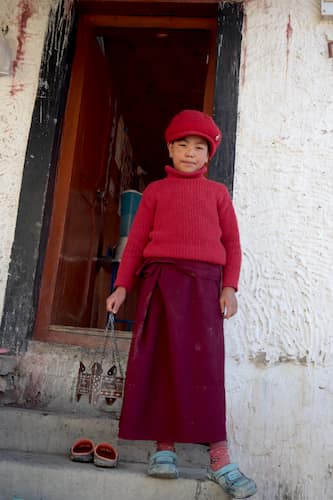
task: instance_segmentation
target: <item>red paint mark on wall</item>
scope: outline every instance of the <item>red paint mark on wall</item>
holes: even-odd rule
[[[333,41],[328,41],[328,56],[329,58],[333,58]]]
[[[23,90],[23,84],[15,84],[14,80],[16,75],[17,69],[19,64],[24,58],[24,54],[25,44],[27,36],[27,30],[26,32],[27,24],[29,19],[33,13],[33,9],[31,1],[27,0],[20,0],[18,6],[19,12],[17,17],[18,25],[17,47],[16,54],[15,58],[13,62],[13,82],[11,90],[11,95],[15,95],[19,91]]]
[[[288,21],[286,29],[287,50],[286,53],[286,73],[288,72],[289,60],[290,48],[290,44],[293,32],[293,29],[291,23],[291,17],[289,13],[288,20]]]
[[[10,95],[14,96],[15,94],[24,90],[24,84],[22,83],[13,83],[11,87],[10,94]]]

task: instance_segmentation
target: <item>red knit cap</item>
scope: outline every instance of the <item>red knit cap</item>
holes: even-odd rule
[[[165,132],[165,138],[167,143],[170,143],[176,140],[192,135],[196,135],[202,137],[208,141],[209,145],[209,156],[210,158],[215,154],[216,150],[220,143],[222,138],[222,134],[212,118],[207,114],[197,110],[184,110],[173,117]]]

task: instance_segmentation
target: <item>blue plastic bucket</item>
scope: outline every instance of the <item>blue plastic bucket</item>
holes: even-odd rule
[[[121,195],[120,223],[120,237],[128,236],[133,220],[138,208],[142,195],[139,191],[133,190],[125,190]]]

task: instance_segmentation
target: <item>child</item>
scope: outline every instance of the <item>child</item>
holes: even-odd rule
[[[221,133],[212,118],[198,110],[185,110],[176,115],[169,124],[165,136],[173,166],[165,167],[167,178],[151,183],[145,190],[129,236],[117,275],[115,291],[107,298],[107,310],[116,314],[137,276],[141,280],[135,324],[129,357],[119,433],[119,438],[137,440],[153,440],[157,442],[157,449],[150,459],[148,474],[155,477],[178,478],[175,442],[210,443],[210,464],[209,478],[220,484],[224,491],[235,498],[246,498],[256,493],[256,484],[240,471],[237,465],[230,463],[227,449],[224,380],[224,360],[223,317],[229,320],[237,311],[236,292],[240,270],[241,254],[236,216],[226,187],[205,177],[207,162],[214,154],[221,140]]]

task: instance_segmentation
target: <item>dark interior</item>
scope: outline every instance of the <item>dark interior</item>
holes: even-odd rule
[[[119,99],[119,107],[122,112],[134,153],[134,164],[139,165],[147,172],[147,182],[163,177],[163,167],[168,161],[167,149],[164,143],[164,131],[171,117],[177,112],[186,108],[202,109],[207,71],[207,58],[210,46],[210,32],[205,30],[159,29],[122,29],[109,29],[108,33],[103,33],[106,54],[109,58],[113,81],[116,87],[116,94]]]

